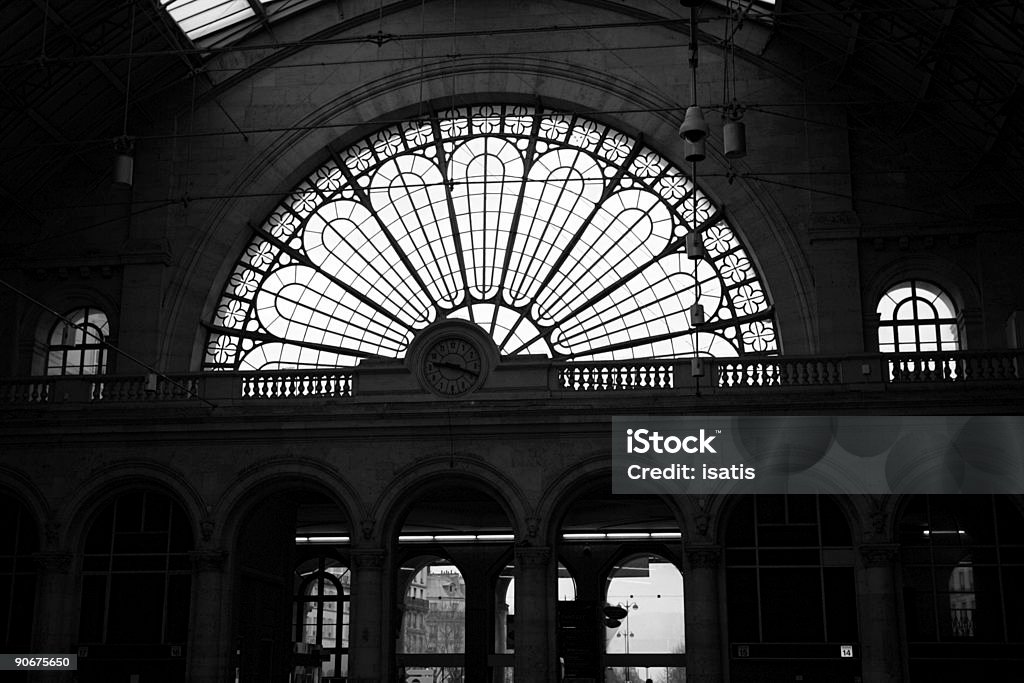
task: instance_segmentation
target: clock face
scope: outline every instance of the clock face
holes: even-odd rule
[[[480,350],[471,342],[461,337],[446,336],[437,340],[428,347],[423,357],[423,375],[431,389],[439,394],[447,396],[457,396],[468,392],[481,384],[484,367]]]

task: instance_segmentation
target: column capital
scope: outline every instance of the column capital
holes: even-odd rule
[[[228,554],[225,550],[211,548],[191,551],[188,554],[192,564],[193,569],[202,572],[218,572],[223,570]]]
[[[386,552],[382,549],[351,549],[350,554],[353,568],[358,570],[371,569],[379,569],[383,568],[385,562]]]
[[[707,546],[692,546],[685,549],[685,552],[690,568],[703,569],[714,569],[718,567],[720,563],[722,554],[722,546],[712,545]]]
[[[899,556],[899,544],[887,543],[873,543],[871,544],[863,544],[857,547],[864,562],[864,566],[868,568],[885,567],[891,566]]]
[[[65,574],[69,573],[73,557],[71,553],[56,551],[43,551],[34,553],[31,557],[37,569],[40,573]]]
[[[551,556],[551,548],[544,546],[522,546],[515,548],[514,560],[517,567],[524,568],[529,567],[533,568],[544,567],[549,563]]]

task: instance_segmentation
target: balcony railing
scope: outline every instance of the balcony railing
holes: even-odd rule
[[[852,388],[886,391],[1005,385],[1019,389],[1024,378],[1024,351],[996,351],[809,357],[783,356],[703,359],[703,374],[694,378],[690,359],[574,363],[541,359],[505,359],[476,395],[495,399],[545,395],[553,397],[586,394],[703,394],[770,393],[784,391],[839,391]],[[30,406],[67,403],[120,404],[180,401],[252,401],[433,399],[419,386],[412,374],[398,361],[338,369],[231,373],[213,373],[165,376],[67,376],[0,379],[0,404]]]

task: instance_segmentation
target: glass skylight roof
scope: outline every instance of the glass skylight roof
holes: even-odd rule
[[[496,105],[449,111],[386,128],[335,156],[295,189],[259,228],[233,270],[211,319],[204,370],[262,370],[348,366],[373,355],[401,359],[418,331],[443,318],[469,320],[490,334],[503,355],[538,354],[569,360],[607,360],[776,353],[774,317],[766,292],[742,243],[711,202],[680,170],[636,139],[581,116],[520,106]],[[708,258],[694,262],[686,257],[685,237],[696,228],[707,250]],[[689,307],[699,300],[708,320],[698,331],[689,323]]]
[[[256,15],[249,0],[160,0],[163,5],[188,38],[195,40]],[[266,4],[266,0],[257,0],[262,4]]]
[[[229,35],[210,38],[213,34],[245,22],[251,26],[258,15],[253,6],[262,6],[269,21],[288,14],[295,10],[314,4],[319,0],[160,0],[161,3],[188,38],[204,46],[229,42],[243,35],[245,31],[230,31]],[[774,12],[775,0],[721,0],[717,3],[730,9],[739,9],[750,16],[767,18]]]

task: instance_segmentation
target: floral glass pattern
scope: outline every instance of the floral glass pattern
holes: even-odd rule
[[[677,168],[638,139],[582,116],[521,106],[493,105],[448,111],[393,125],[335,155],[295,188],[259,227],[232,271],[208,327],[204,370],[266,370],[347,366],[367,357],[402,358],[417,332],[440,319],[455,318],[471,321],[490,333],[502,355],[539,354],[562,360],[617,360],[777,353],[778,344],[772,304],[750,256],[717,207]],[[684,238],[696,228],[709,255],[697,263],[686,258]],[[699,300],[707,315],[698,335],[689,320],[689,308]]]

